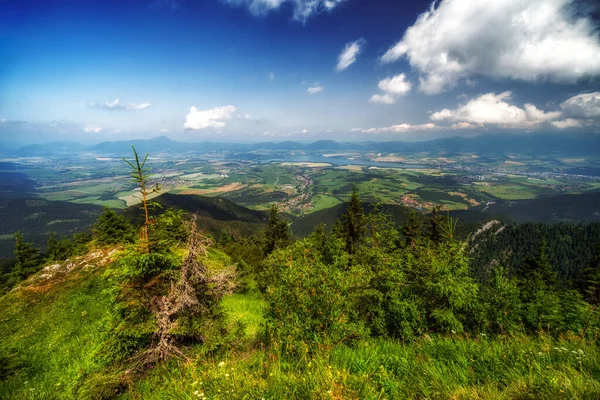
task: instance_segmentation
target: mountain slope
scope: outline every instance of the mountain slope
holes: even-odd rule
[[[530,200],[524,200],[500,203],[488,207],[485,212],[492,214],[502,214],[517,222],[574,223],[579,223],[600,222],[600,192],[587,193],[572,195],[571,194],[548,197],[544,197]]]

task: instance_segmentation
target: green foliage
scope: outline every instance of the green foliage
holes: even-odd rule
[[[421,224],[417,217],[416,211],[411,210],[409,214],[408,218],[402,228],[402,232],[405,240],[405,245],[408,247],[414,248],[416,245],[421,235]]]
[[[270,209],[270,213],[267,228],[265,232],[265,241],[264,254],[268,255],[277,249],[285,247],[289,244],[291,239],[290,236],[288,223],[284,220],[280,218],[277,206],[278,205],[272,204]]]
[[[357,190],[354,186],[351,197],[344,214],[342,217],[342,229],[341,233],[346,243],[345,247],[347,252],[351,255],[355,253],[366,232],[365,219],[363,206]]]
[[[98,218],[93,228],[93,237],[96,243],[101,246],[128,243],[132,243],[135,239],[135,234],[133,226],[127,222],[123,216],[118,214],[113,209],[105,208],[103,212]]]
[[[363,336],[366,332],[353,316],[352,305],[346,300],[346,295],[354,285],[354,276],[344,272],[348,261],[341,257],[336,264],[326,264],[322,261],[321,256],[308,239],[296,243],[286,249],[275,252],[265,261],[267,271],[274,271],[265,292],[267,307],[265,318],[271,341],[282,349],[286,353],[300,355],[314,351],[318,346],[354,340]]]
[[[15,248],[14,253],[16,260],[16,264],[13,270],[13,275],[17,280],[21,280],[37,271],[40,264],[40,250],[32,245],[33,244],[24,241],[23,235],[18,231],[15,235]]]
[[[106,362],[122,361],[128,358],[136,351],[149,346],[152,336],[156,330],[156,320],[152,312],[152,299],[167,292],[169,288],[169,274],[180,265],[180,259],[171,254],[157,253],[141,253],[136,249],[131,249],[106,271],[105,275],[111,283],[112,313],[108,337],[100,354]]]
[[[499,267],[493,270],[493,279],[486,285],[482,285],[477,303],[479,305],[474,316],[477,320],[476,324],[483,332],[505,334],[514,334],[522,329],[522,323],[521,318],[523,306],[520,297],[520,291],[515,280],[509,278],[505,268]]]
[[[74,245],[73,241],[68,238],[63,238],[60,240],[57,239],[55,232],[51,232],[48,240],[45,254],[44,254],[46,261],[51,262],[62,261],[74,255],[76,249]]]
[[[427,234],[430,240],[436,244],[439,244],[442,240],[443,235],[442,228],[442,217],[440,211],[442,206],[435,206],[432,211],[431,215],[428,220],[429,225]]]
[[[587,302],[594,305],[598,305],[600,302],[600,242],[598,242],[595,247],[594,255],[585,268],[584,268],[576,282],[577,289],[583,294]]]
[[[168,247],[184,244],[187,240],[189,235],[189,232],[184,223],[184,215],[182,210],[169,209],[154,219],[152,225],[150,225],[149,234],[150,250],[152,251],[163,252],[168,250]]]

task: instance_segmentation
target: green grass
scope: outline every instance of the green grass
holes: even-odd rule
[[[207,353],[198,345],[187,348],[189,361],[175,360],[148,370],[145,374],[137,377],[119,398],[126,399],[346,399],[406,399],[410,398],[445,399],[600,399],[600,354],[595,343],[569,335],[556,339],[547,336],[531,337],[478,337],[425,335],[412,342],[375,339],[350,345],[340,344],[322,348],[313,355],[293,358],[283,356],[263,341],[265,301],[252,284],[246,293],[227,296],[222,303],[233,328],[240,321],[245,327],[243,337],[220,351]],[[111,376],[118,371],[100,370],[94,354],[102,343],[109,303],[101,268],[84,269],[86,263],[95,265],[95,261],[88,261],[73,270],[45,281],[30,281],[27,287],[13,291],[0,299],[1,365],[12,365],[14,374],[0,384],[0,399],[38,399],[77,398],[76,389],[91,374]],[[210,269],[230,264],[230,259],[220,251],[211,250]]]
[[[318,210],[329,208],[341,203],[341,200],[333,196],[320,194],[322,195],[316,195],[313,201],[313,207],[310,212],[320,211]]]
[[[259,293],[253,290],[244,295],[240,294],[235,294],[225,297],[222,301],[222,305],[226,311],[233,326],[238,322],[242,323],[245,327],[244,331],[247,337],[252,338],[256,338],[264,329],[263,325],[264,323],[263,312],[265,304]]]
[[[109,304],[107,296],[103,292],[106,284],[99,271],[80,269],[65,276],[43,282],[11,292],[0,299],[0,306],[3,311],[0,320],[0,328],[1,336],[0,349],[5,362],[14,367],[14,373],[8,380],[0,382],[0,398],[13,399],[40,399],[73,398],[73,392],[83,376],[96,367],[93,355],[103,340],[104,317],[108,310]]]
[[[373,340],[352,346],[338,345],[331,349],[325,349],[312,357],[299,360],[284,359],[275,353],[253,349],[232,352],[213,358],[196,358],[191,364],[173,363],[154,369],[145,380],[139,381],[125,398],[166,399],[208,398],[323,399],[331,398],[392,399],[426,398],[435,399],[512,399],[517,398],[566,399],[594,399],[600,397],[600,384],[597,379],[599,362],[597,348],[589,343],[574,341],[557,341],[544,337],[533,339],[526,337],[492,340],[485,338],[426,337],[413,343],[405,344],[387,340]]]

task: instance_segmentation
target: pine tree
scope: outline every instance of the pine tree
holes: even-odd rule
[[[279,217],[278,205],[272,204],[270,209],[270,213],[267,228],[265,234],[265,245],[264,249],[265,255],[269,255],[275,250],[287,246],[290,242],[290,234],[287,222]]]
[[[356,188],[354,188],[350,199],[350,201],[342,218],[343,233],[346,244],[346,251],[350,254],[355,254],[359,244],[364,237],[366,231],[364,210]]]
[[[55,261],[60,253],[59,242],[54,231],[51,231],[47,242],[45,258],[49,261]]]
[[[421,224],[417,217],[416,211],[410,209],[410,212],[406,222],[405,223],[402,228],[402,232],[405,238],[405,245],[408,247],[415,248],[417,242],[420,237],[421,233]]]
[[[132,242],[134,237],[134,228],[127,222],[123,216],[119,215],[112,209],[105,207],[103,213],[98,218],[93,228],[93,236],[97,244],[102,245],[110,245],[120,243]]]
[[[16,242],[15,247],[14,254],[17,262],[13,271],[13,273],[19,280],[23,279],[37,271],[40,261],[39,256],[40,250],[30,243],[24,241],[24,237],[20,232],[16,232],[14,237]]]
[[[580,292],[590,304],[596,305],[600,303],[600,241],[596,245],[593,257],[587,266],[583,270],[577,285]]]
[[[437,244],[441,242],[442,238],[442,225],[443,221],[442,216],[440,212],[442,206],[435,206],[433,209],[428,221],[429,225],[429,228],[427,233],[429,238],[432,242]]]

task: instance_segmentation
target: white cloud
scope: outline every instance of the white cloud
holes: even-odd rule
[[[337,71],[341,71],[347,68],[355,62],[357,57],[360,53],[362,48],[367,42],[362,38],[355,41],[347,43],[338,58],[338,62],[336,68]]]
[[[303,134],[307,134],[310,132],[306,129],[304,129],[299,132]]]
[[[567,119],[550,122],[555,127],[559,129],[564,129],[581,127],[583,126],[581,122],[579,120],[571,118],[567,118]]]
[[[386,92],[394,94],[403,95],[409,92],[411,88],[412,84],[406,80],[406,75],[403,73],[393,77],[384,79],[379,82],[378,87],[382,90]]]
[[[186,117],[186,121],[184,125],[184,129],[199,130],[209,128],[221,128],[225,126],[227,121],[234,117],[237,110],[235,106],[230,105],[206,110],[198,110],[196,107],[192,106],[189,113]]]
[[[169,129],[164,128],[160,130],[160,133],[168,133],[170,132]]]
[[[271,81],[275,80],[276,77],[274,73],[273,72],[269,72],[268,75],[269,80]]]
[[[580,94],[570,98],[561,104],[561,107],[565,113],[571,116],[586,118],[600,118],[600,92],[595,92],[591,93]]]
[[[394,104],[397,98],[393,95],[387,93],[382,95],[377,94],[373,95],[369,100],[369,102],[379,104]]]
[[[459,122],[450,126],[450,129],[453,130],[459,130],[474,129],[477,127],[476,126],[467,122]]]
[[[105,128],[101,125],[92,124],[88,124],[84,126],[83,130],[87,133],[99,133],[103,131],[104,129]]]
[[[244,6],[248,8],[253,15],[259,16],[263,16],[274,10],[278,9],[285,4],[291,6],[294,12],[294,19],[304,22],[312,15],[325,11],[330,11],[345,0],[221,0],[224,2],[236,6]]]
[[[394,104],[398,96],[406,95],[411,90],[412,86],[411,82],[406,80],[406,75],[402,72],[401,74],[381,80],[378,84],[379,89],[386,93],[382,95],[376,94],[371,97],[369,101],[372,103],[387,104]]]
[[[574,15],[575,0],[508,0],[500,1],[460,0],[442,0],[438,5],[434,2],[428,11],[420,15],[415,23],[407,29],[402,39],[388,50],[380,59],[385,63],[392,62],[406,56],[411,66],[421,74],[419,89],[428,94],[438,93],[454,86],[460,79],[475,75],[517,79],[529,81],[542,80],[573,82],[582,77],[600,75],[600,41],[595,25],[590,18]]]
[[[128,109],[135,110],[143,110],[147,108],[151,107],[151,103],[143,103],[135,104],[131,103],[128,105]]]
[[[151,103],[147,102],[143,103],[130,103],[126,105],[121,104],[120,98],[116,98],[115,100],[111,101],[107,101],[103,103],[92,102],[88,103],[88,107],[97,109],[106,110],[126,110],[139,111],[151,107]]]
[[[394,133],[400,133],[422,131],[427,131],[429,130],[442,129],[433,123],[419,124],[416,125],[404,123],[387,127],[376,128],[362,129],[357,130],[356,128],[350,130],[354,132],[360,131],[362,133],[372,134],[387,133],[391,132]]]
[[[465,122],[471,124],[482,126],[490,124],[504,127],[519,128],[528,128],[544,122],[559,118],[561,115],[561,111],[549,112],[545,112],[530,104],[525,104],[524,109],[510,103],[512,93],[508,91],[499,94],[491,93],[481,95],[454,110],[444,109],[434,113],[430,117],[432,121],[450,121]]]
[[[315,85],[317,86],[312,86],[307,89],[307,93],[312,94],[316,94],[324,90],[324,87],[319,85]]]

